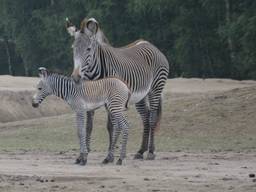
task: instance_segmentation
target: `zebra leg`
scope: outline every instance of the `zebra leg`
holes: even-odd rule
[[[143,133],[142,142],[141,146],[138,152],[135,154],[134,159],[143,159],[143,153],[148,150],[149,131],[149,108],[147,104],[147,98],[145,98],[138,103],[136,103],[136,108],[142,119],[144,127]]]
[[[114,157],[112,153],[111,152],[112,143],[113,139],[113,125],[110,112],[108,111],[107,127],[108,132],[109,136],[109,141],[108,154],[106,158],[104,159],[102,163],[105,164],[109,163],[114,161]]]
[[[105,164],[109,163],[114,161],[114,152],[118,137],[120,134],[121,130],[119,126],[118,125],[118,118],[114,117],[110,118],[112,119],[113,129],[112,137],[112,141],[110,149],[109,149],[107,157],[104,159],[102,163]]]
[[[86,139],[86,145],[89,153],[91,151],[90,148],[90,144],[91,136],[93,125],[94,111],[88,111],[87,114],[86,129],[86,134],[87,132]]]
[[[111,118],[111,116],[112,115],[108,114],[107,127],[108,132],[109,136],[109,144],[108,151],[110,151],[112,143],[113,130],[113,126]]]
[[[158,127],[160,122],[162,110],[162,105],[161,94],[157,94],[149,97],[150,107],[150,114],[149,118],[150,130],[149,143],[148,147],[149,151],[147,158],[147,160],[153,160],[155,159],[155,155],[154,153],[155,149],[154,138],[155,131]]]
[[[86,130],[84,126],[84,113],[83,111],[81,112],[77,112],[76,116],[77,126],[78,136],[80,144],[80,154],[78,158],[77,158],[75,163],[78,164],[82,165],[86,165],[87,161],[88,152],[86,144]]]
[[[128,138],[128,134],[129,126],[125,116],[123,114],[122,117],[119,121],[119,129],[122,130],[122,144],[120,152],[120,157],[116,163],[118,165],[122,165],[122,161],[125,159],[126,155],[126,149]]]

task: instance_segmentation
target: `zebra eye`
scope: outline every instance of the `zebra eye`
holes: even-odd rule
[[[39,89],[38,87],[38,90],[42,90],[41,86]]]
[[[91,49],[92,48],[87,48],[87,51],[90,51]]]

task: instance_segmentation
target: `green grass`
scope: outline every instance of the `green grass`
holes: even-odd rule
[[[173,101],[171,95],[167,95],[164,101],[163,114],[160,131],[156,133],[155,139],[156,147],[156,151],[165,151],[163,152],[175,151],[256,151],[256,131],[255,126],[256,122],[255,113],[256,108],[255,103],[256,97],[252,89],[246,89],[239,92],[226,92],[227,98],[221,99],[214,99],[214,95],[206,95],[194,97],[180,97],[176,96]],[[78,150],[79,146],[77,136],[77,130],[75,126],[75,118],[73,114],[66,114],[66,115],[30,120],[0,124],[0,151],[15,151],[24,150],[49,151],[56,152],[63,151]],[[92,135],[91,150],[96,151],[106,152],[108,147],[108,135],[106,127],[106,113],[104,109],[99,109],[95,114],[94,126]],[[127,114],[131,127],[129,132],[128,147],[128,152],[133,153],[139,149],[141,143],[142,133],[142,123],[135,109],[131,106]],[[248,98],[245,101],[244,97]]]
[[[22,150],[33,151],[45,151],[56,152],[63,151],[78,150],[79,146],[77,136],[77,131],[74,122],[74,115],[64,115],[57,117],[45,118],[14,123],[6,124],[7,127],[0,131],[0,151],[18,151]],[[196,135],[192,133],[185,134],[187,131],[175,133],[164,124],[163,125],[162,129],[156,133],[156,150],[169,152],[170,151],[228,151],[255,150],[256,144],[256,135],[210,135],[204,134]],[[106,123],[106,119],[104,116],[105,112],[100,112],[98,117],[96,117],[92,136],[92,142],[91,147],[92,151],[99,151],[103,152],[107,151],[108,143],[108,134],[105,127]],[[129,133],[128,148],[128,152],[133,153],[138,150],[141,142],[142,128],[138,118],[134,117],[131,123],[132,126]]]

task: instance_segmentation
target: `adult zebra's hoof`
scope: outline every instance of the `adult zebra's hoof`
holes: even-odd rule
[[[112,161],[114,160],[110,160],[106,158],[106,160],[105,158],[102,162],[102,164],[106,164],[114,162]]]
[[[108,159],[104,159],[102,162],[102,164],[108,164],[109,162],[109,160]]]
[[[145,159],[150,160],[154,160],[156,156],[154,153],[148,153],[147,158]]]
[[[80,164],[81,166],[85,166],[87,163],[87,159],[82,159],[81,161],[80,159]]]
[[[81,160],[80,158],[77,158],[75,162],[75,164],[80,164]]]
[[[77,159],[76,158],[75,164],[78,164],[83,166],[86,165],[87,161],[87,158],[84,157],[80,155]]]
[[[115,160],[113,159],[115,158],[111,157],[112,158],[108,157],[104,159],[102,163],[102,164],[106,164],[111,163]]]
[[[139,153],[136,153],[134,157],[134,159],[143,159],[143,154]]]
[[[123,160],[119,159],[118,160],[116,163],[116,165],[122,165],[122,161]]]

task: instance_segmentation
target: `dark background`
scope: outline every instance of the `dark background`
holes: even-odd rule
[[[123,46],[137,39],[142,38],[156,45],[167,57],[170,63],[170,77],[185,77],[251,79],[256,79],[256,0],[250,0],[136,0],[0,0],[0,74],[24,75],[29,76],[37,74],[37,67],[44,66],[55,71],[70,74],[73,67],[71,43],[72,39],[65,30],[65,18],[69,17],[72,22],[78,26],[84,17],[93,17],[97,19],[102,29],[113,46]]]

